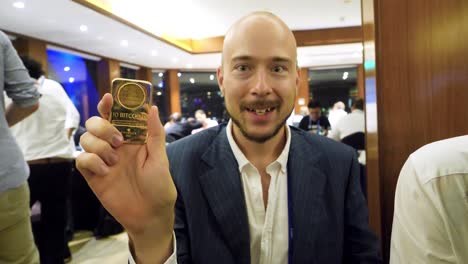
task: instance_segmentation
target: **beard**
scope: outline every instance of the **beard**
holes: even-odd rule
[[[245,138],[249,140],[250,141],[257,143],[264,143],[272,138],[278,134],[280,130],[284,127],[289,116],[293,109],[294,105],[293,104],[289,112],[289,115],[287,115],[276,125],[271,133],[263,135],[255,135],[251,133],[248,132],[245,126],[241,123],[239,119],[238,119],[230,113],[228,108],[226,106],[226,110],[233,122],[239,129]],[[279,112],[280,107],[276,107],[278,108],[274,110]]]

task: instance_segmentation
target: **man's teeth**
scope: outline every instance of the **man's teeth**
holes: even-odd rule
[[[258,109],[251,109],[247,108],[247,110],[251,112],[255,112],[258,115],[263,115],[268,112],[271,112],[274,108]]]

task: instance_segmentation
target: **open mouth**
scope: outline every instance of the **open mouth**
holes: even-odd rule
[[[270,112],[276,109],[275,107],[264,108],[260,109],[248,108],[246,107],[245,109],[249,112],[256,113],[254,114],[261,115],[265,115],[265,114]]]

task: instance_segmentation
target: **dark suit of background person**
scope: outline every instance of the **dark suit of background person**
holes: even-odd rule
[[[189,135],[191,135],[192,131],[195,129],[201,128],[203,125],[202,123],[195,120],[190,119],[184,122],[182,121],[182,117],[181,115],[177,113],[178,114],[173,114],[173,123],[166,128],[166,141],[169,143],[180,139]]]
[[[367,207],[359,183],[359,169],[354,150],[324,137],[320,137],[291,127],[291,143],[288,161],[288,177],[291,177],[292,207],[294,228],[293,237],[293,263],[313,263],[322,264],[345,263],[380,263],[379,250],[379,242],[369,229]],[[250,263],[249,227],[242,185],[237,163],[228,141],[225,124],[204,131],[170,144],[167,149],[171,171],[178,193],[176,205],[176,219],[174,227],[176,237],[178,263]]]
[[[31,229],[29,199],[29,189],[26,181],[29,175],[29,169],[17,144],[11,133],[9,128],[32,113],[37,109],[40,95],[31,79],[7,36],[0,30],[0,263],[7,263],[11,264],[20,263],[39,263],[39,256],[35,246]],[[5,111],[4,98],[4,90],[13,102]]]

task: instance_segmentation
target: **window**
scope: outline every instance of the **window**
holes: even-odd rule
[[[182,115],[185,117],[193,117],[196,110],[201,109],[205,111],[207,117],[217,120],[219,122],[227,122],[228,118],[225,110],[223,97],[222,96],[217,81],[215,72],[181,72],[181,76],[179,77]]]
[[[84,126],[85,121],[92,116],[98,115],[97,106],[99,99],[99,95],[97,89],[97,70],[98,62],[93,60],[88,59],[72,54],[52,49],[47,49],[48,63],[48,77],[60,83],[63,87],[79,112],[80,114],[80,125]]]

